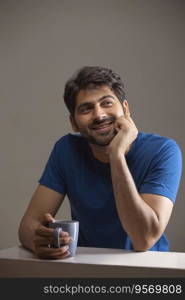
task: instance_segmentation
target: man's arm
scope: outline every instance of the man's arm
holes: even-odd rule
[[[164,231],[170,217],[172,211],[173,205],[172,201],[165,197],[159,195],[149,194],[139,194],[132,176],[126,162],[125,156],[134,140],[137,138],[138,131],[133,121],[128,113],[127,113],[125,117],[120,117],[117,121],[116,126],[117,134],[112,141],[107,150],[108,150],[109,157],[111,168],[111,172],[113,188],[117,210],[121,223],[124,229],[128,234],[132,240],[133,246],[136,251],[144,251],[152,247]]]
[[[52,216],[55,216],[65,196],[57,192],[42,185],[39,185],[36,190],[24,215],[21,221],[19,228],[19,238],[23,246],[31,250],[37,254],[41,257],[46,258],[52,257],[59,258],[65,253],[67,248],[62,250],[60,249],[49,249],[48,246],[52,241],[52,229],[46,227],[47,223],[54,220]],[[69,238],[67,233],[62,232],[63,240],[66,244],[70,242],[70,238]]]
[[[114,193],[118,214],[123,227],[130,237],[132,241],[134,249],[137,251],[144,251],[152,247],[162,234],[163,233],[168,222],[172,211],[173,205],[172,201],[165,197],[159,195],[149,194],[139,194],[136,187],[133,179],[128,167],[124,156],[119,157],[114,155],[110,160],[113,186]]]

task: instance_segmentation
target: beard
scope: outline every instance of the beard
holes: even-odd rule
[[[113,125],[116,119],[115,117],[111,117],[101,120],[97,120],[92,123],[88,128],[90,130],[81,132],[81,133],[88,142],[92,144],[97,145],[101,147],[105,147],[109,145],[117,133]],[[97,133],[95,129],[96,128],[98,128],[98,126],[101,126],[106,123],[110,123],[112,124],[112,128],[109,128],[103,132],[101,132]]]
[[[103,147],[108,146],[111,142],[117,133],[115,129],[113,130],[112,130],[108,132],[99,134],[100,135],[96,136],[88,134],[84,134],[82,133],[83,136],[87,139],[89,143]]]

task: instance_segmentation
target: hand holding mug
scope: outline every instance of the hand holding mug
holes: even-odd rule
[[[35,232],[34,245],[36,255],[40,258],[53,259],[62,259],[68,257],[69,257],[70,253],[69,250],[69,246],[72,241],[72,237],[70,237],[68,232],[66,231],[61,231],[59,236],[60,244],[61,244],[60,248],[53,248],[50,246],[54,243],[54,238],[53,234],[54,230],[53,228],[49,228],[48,225],[50,223],[54,223],[55,219],[49,214],[45,214],[43,222],[37,228]]]
[[[53,229],[53,242],[51,245],[51,247],[55,248],[59,248],[64,246],[65,245],[65,238],[61,238],[62,233],[66,233],[67,232],[72,240],[70,241],[69,248],[69,257],[74,257],[76,253],[77,244],[78,240],[79,230],[79,223],[78,221],[70,220],[54,220],[48,224],[48,227]]]

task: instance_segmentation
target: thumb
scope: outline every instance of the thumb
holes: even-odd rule
[[[44,216],[44,223],[55,222],[55,220],[50,213],[45,213]]]

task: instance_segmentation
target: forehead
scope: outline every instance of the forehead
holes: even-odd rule
[[[109,95],[113,97],[117,100],[119,101],[116,95],[115,94],[109,87],[105,86],[101,86],[101,87],[89,89],[81,90],[80,91],[77,96],[76,99],[76,107],[83,103],[84,102],[96,102],[104,96],[108,96]]]

